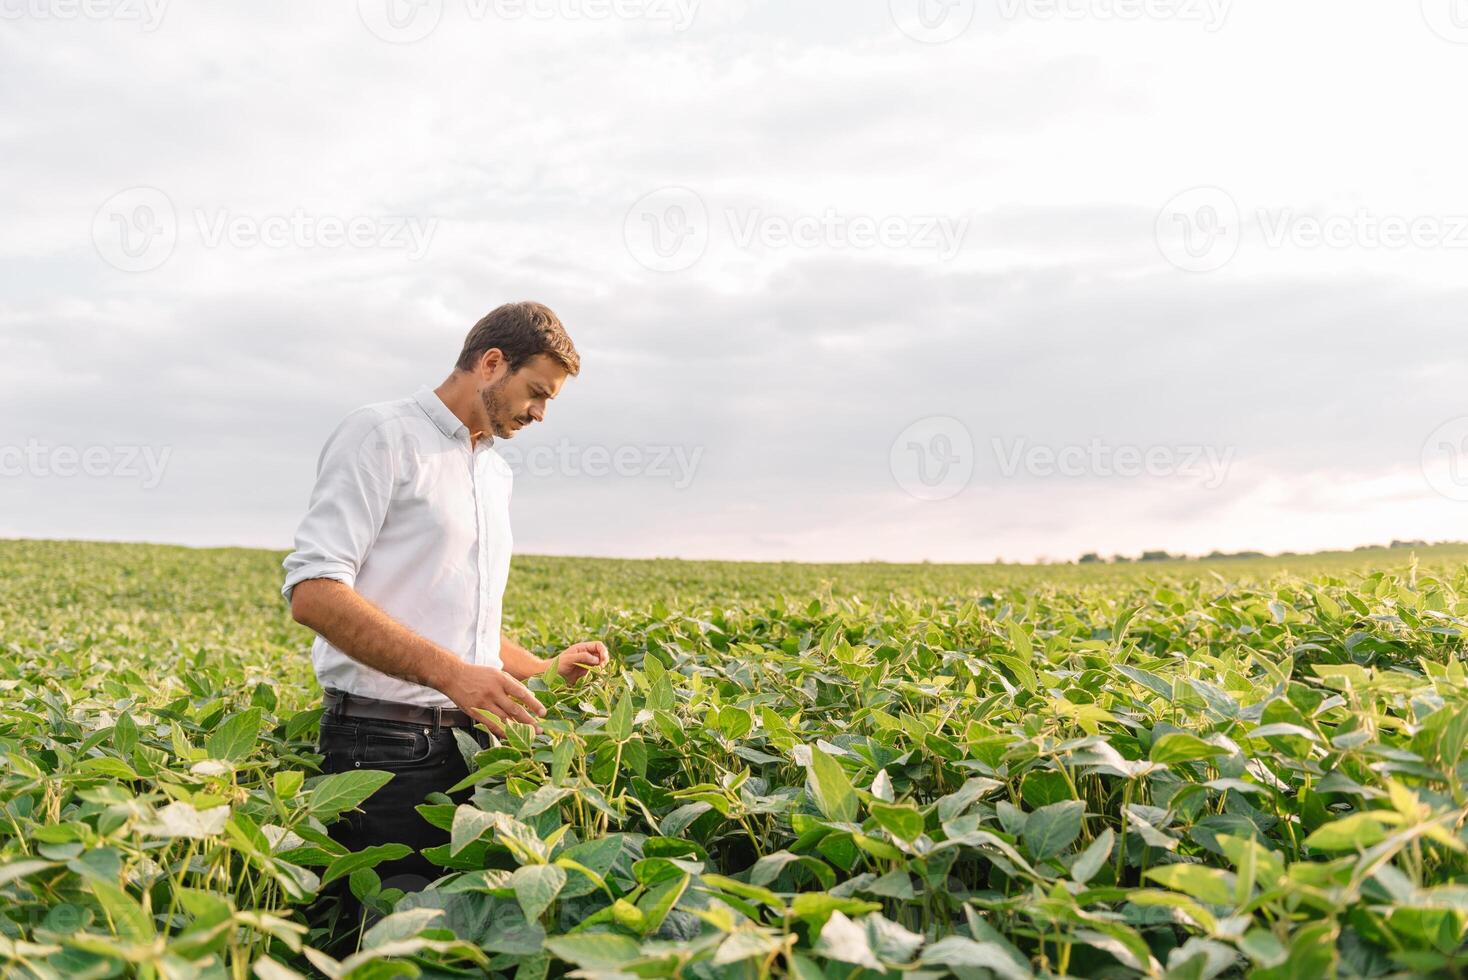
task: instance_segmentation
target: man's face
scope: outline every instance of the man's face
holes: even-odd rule
[[[548,401],[557,395],[567,376],[566,370],[558,361],[546,355],[537,355],[512,373],[498,351],[489,351],[481,363],[479,393],[483,413],[482,428],[496,438],[510,438],[518,431],[531,423],[543,420]]]

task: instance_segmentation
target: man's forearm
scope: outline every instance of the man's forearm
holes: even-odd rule
[[[312,579],[298,584],[292,594],[292,616],[322,636],[333,646],[365,665],[390,676],[445,692],[464,662],[450,651],[421,636],[399,623],[347,585],[329,579]]]
[[[501,635],[500,657],[504,670],[518,679],[523,680],[543,673],[548,665],[548,661],[538,658],[522,647]]]

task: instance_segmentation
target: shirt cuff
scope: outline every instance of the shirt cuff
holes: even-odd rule
[[[311,562],[288,572],[282,588],[282,594],[287,602],[290,602],[294,588],[301,582],[314,579],[328,579],[340,582],[352,588],[355,584],[355,572],[348,564],[338,561],[323,560]]]

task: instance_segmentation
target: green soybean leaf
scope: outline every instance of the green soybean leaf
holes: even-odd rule
[[[311,813],[319,817],[333,817],[358,806],[393,778],[393,773],[377,770],[355,770],[323,777],[311,787],[308,807]]]
[[[1077,858],[1071,868],[1071,876],[1078,884],[1085,885],[1104,866],[1111,853],[1114,843],[1114,832],[1108,828],[1103,830]]]
[[[644,915],[643,935],[653,934],[661,927],[666,918],[686,892],[692,879],[691,875],[684,875],[679,878],[662,882],[648,890],[637,903],[638,908]]]
[[[904,841],[910,843],[918,839],[924,831],[924,818],[916,808],[910,805],[887,804],[878,802],[872,804],[870,810],[873,816],[882,827]]]
[[[384,861],[400,859],[412,853],[412,849],[404,844],[395,844],[376,845],[333,859],[322,875],[321,882],[323,886],[362,868],[372,868]]]
[[[257,707],[228,716],[208,737],[205,746],[208,758],[239,762],[243,761],[250,753],[258,737],[261,721],[261,710]]]
[[[947,936],[929,945],[923,950],[920,960],[921,965],[943,967],[954,971],[965,970],[987,970],[1004,980],[1033,980],[1034,975],[1032,971],[1016,962],[1003,947],[994,942],[980,942],[960,936]]]
[[[1306,846],[1319,850],[1337,851],[1364,850],[1383,841],[1387,835],[1385,825],[1370,812],[1354,814],[1321,826],[1304,839]]]
[[[293,799],[300,790],[304,781],[304,773],[299,770],[285,770],[276,772],[272,778],[272,785],[276,796],[283,800]]]
[[[538,919],[542,912],[556,899],[567,879],[566,870],[554,864],[522,866],[513,873],[509,880],[509,885],[514,891],[517,900],[528,921]]]
[[[180,800],[176,800],[159,809],[152,820],[142,822],[138,827],[145,835],[163,838],[180,838],[203,839],[223,833],[230,814],[230,807],[223,805],[212,807],[202,811],[196,809],[192,804]]]
[[[130,713],[124,712],[118,718],[113,731],[113,746],[121,756],[130,756],[138,743],[138,729]]]
[[[633,713],[631,696],[629,692],[624,692],[616,702],[610,714],[607,726],[607,734],[617,742],[626,742],[631,736],[633,729]]]
[[[381,919],[365,932],[362,944],[363,950],[380,949],[402,941],[414,938],[443,916],[443,909],[420,907],[393,913]]]
[[[718,719],[719,728],[724,737],[732,741],[736,741],[743,738],[752,728],[753,721],[749,712],[736,706],[726,705],[720,709]]]
[[[76,773],[87,776],[97,776],[125,780],[136,780],[140,778],[139,774],[131,767],[121,760],[108,756],[84,759],[76,765]]]
[[[1150,760],[1157,763],[1170,764],[1201,760],[1226,754],[1226,750],[1211,744],[1196,736],[1188,733],[1169,733],[1162,736],[1154,742],[1149,756]]]
[[[838,761],[816,746],[811,746],[811,764],[808,771],[807,787],[818,809],[827,819],[842,822],[854,822],[858,812],[858,801],[853,784]]]
[[[872,948],[867,930],[854,922],[839,910],[829,912],[829,917],[822,928],[814,948],[815,952],[831,959],[880,972],[886,972]],[[808,897],[802,894],[799,898]]]
[[[1029,634],[1019,622],[1011,620],[1008,624],[1008,633],[1011,646],[1019,660],[1026,666],[1030,666],[1034,659],[1034,650],[1033,643]]]
[[[1171,682],[1154,673],[1128,665],[1114,665],[1112,669],[1152,691],[1169,702],[1174,699],[1174,687]]]
[[[120,937],[128,941],[141,943],[150,942],[156,937],[156,930],[152,917],[146,913],[136,900],[114,884],[93,880],[90,887],[111,924],[112,930]]]
[[[1227,906],[1232,907],[1235,902],[1236,876],[1230,872],[1192,864],[1170,864],[1147,870],[1146,877],[1174,891],[1179,892],[1206,904]]]
[[[1027,850],[1033,859],[1040,860],[1057,854],[1066,849],[1080,834],[1084,809],[1084,804],[1079,801],[1067,801],[1042,807],[1027,815],[1023,831],[1023,839]]]
[[[639,957],[641,948],[635,941],[623,935],[601,932],[586,932],[555,937],[546,940],[545,947],[557,957],[586,970],[614,970]]]
[[[57,862],[38,860],[19,860],[0,866],[0,887],[12,881],[23,879],[44,870],[60,866]]]

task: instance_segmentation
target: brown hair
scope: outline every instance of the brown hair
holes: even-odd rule
[[[502,352],[511,372],[518,370],[525,362],[541,354],[555,358],[572,377],[579,373],[579,356],[562,323],[553,311],[541,303],[527,301],[501,305],[482,318],[468,333],[456,365],[459,370],[471,371],[487,349],[498,349]]]

